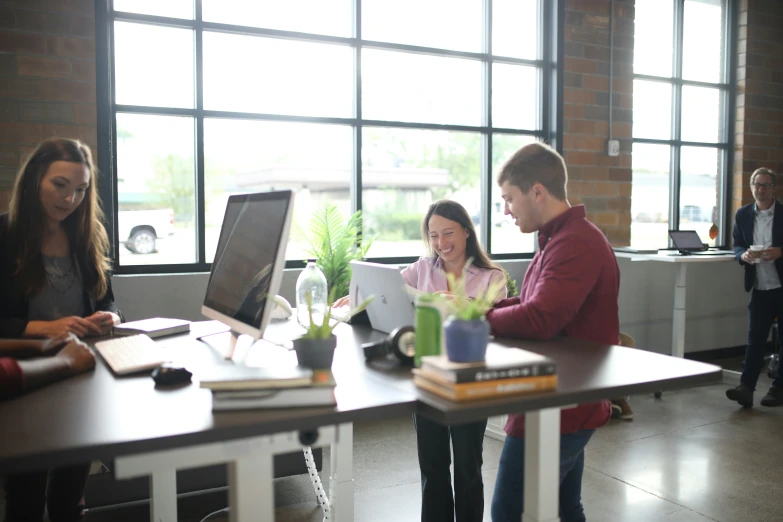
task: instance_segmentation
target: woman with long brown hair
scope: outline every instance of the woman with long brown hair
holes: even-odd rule
[[[109,273],[108,241],[96,188],[96,173],[89,148],[78,140],[52,138],[41,143],[28,159],[17,177],[8,213],[0,216],[0,337],[36,337],[51,338],[72,334],[82,337],[89,334],[99,334],[122,320],[114,302]],[[83,496],[89,470],[89,463],[61,468],[7,476],[5,484],[5,521],[41,520],[46,506],[51,520],[73,521],[82,519],[84,503]]]
[[[96,188],[96,174],[89,148],[79,141],[61,138],[52,138],[42,143],[31,155],[17,177],[8,213],[0,216],[0,280],[3,296],[0,306],[0,337],[52,337],[70,332],[82,337],[88,334],[97,334],[121,320],[115,305],[109,275],[108,241]]]

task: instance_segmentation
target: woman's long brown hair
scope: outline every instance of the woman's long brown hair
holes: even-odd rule
[[[478,242],[476,231],[472,221],[466,209],[460,204],[455,201],[449,200],[437,200],[431,204],[422,221],[421,227],[423,240],[431,256],[437,259],[438,255],[433,249],[429,235],[429,220],[434,214],[450,220],[456,222],[468,232],[468,236],[466,239],[466,259],[473,258],[472,265],[484,269],[492,269],[503,270],[500,266],[496,265],[489,257]]]
[[[62,223],[68,238],[71,253],[80,269],[84,287],[94,299],[99,300],[106,294],[111,263],[107,254],[109,247],[108,237],[103,222],[104,217],[97,192],[97,174],[89,147],[80,141],[63,138],[52,138],[41,143],[28,159],[17,176],[9,208],[9,252],[16,267],[15,275],[19,277],[28,298],[37,294],[47,285],[41,249],[45,231],[45,214],[40,197],[40,183],[53,162],[62,161],[83,164],[89,170],[90,180],[84,200]]]

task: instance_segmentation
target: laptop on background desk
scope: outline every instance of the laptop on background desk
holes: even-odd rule
[[[669,230],[669,235],[675,250],[677,250],[683,255],[734,255],[733,251],[729,250],[719,250],[709,247],[704,244],[696,231],[692,230]]]

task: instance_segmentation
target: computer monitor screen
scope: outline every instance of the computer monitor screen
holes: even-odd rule
[[[274,307],[268,297],[278,293],[281,282],[293,208],[294,193],[290,191],[276,191],[263,193],[235,195],[229,197],[202,309],[202,315],[226,323],[235,333],[250,335],[257,339],[261,337]]]
[[[693,230],[670,230],[669,233],[675,248],[681,250],[704,250],[704,246],[697,232]]]

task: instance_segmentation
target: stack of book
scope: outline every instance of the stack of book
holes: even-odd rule
[[[541,355],[516,348],[510,348],[490,343],[484,361],[472,363],[457,363],[449,361],[445,355],[422,357],[422,367],[414,370],[414,383],[418,387],[453,401],[465,401],[492,398],[522,393],[555,390],[557,385],[556,364],[550,359]]]
[[[200,379],[200,387],[212,390],[212,411],[219,411],[275,408],[336,406],[334,391],[336,383],[330,370],[314,370],[298,367],[265,368],[226,364],[215,367],[206,377]]]

